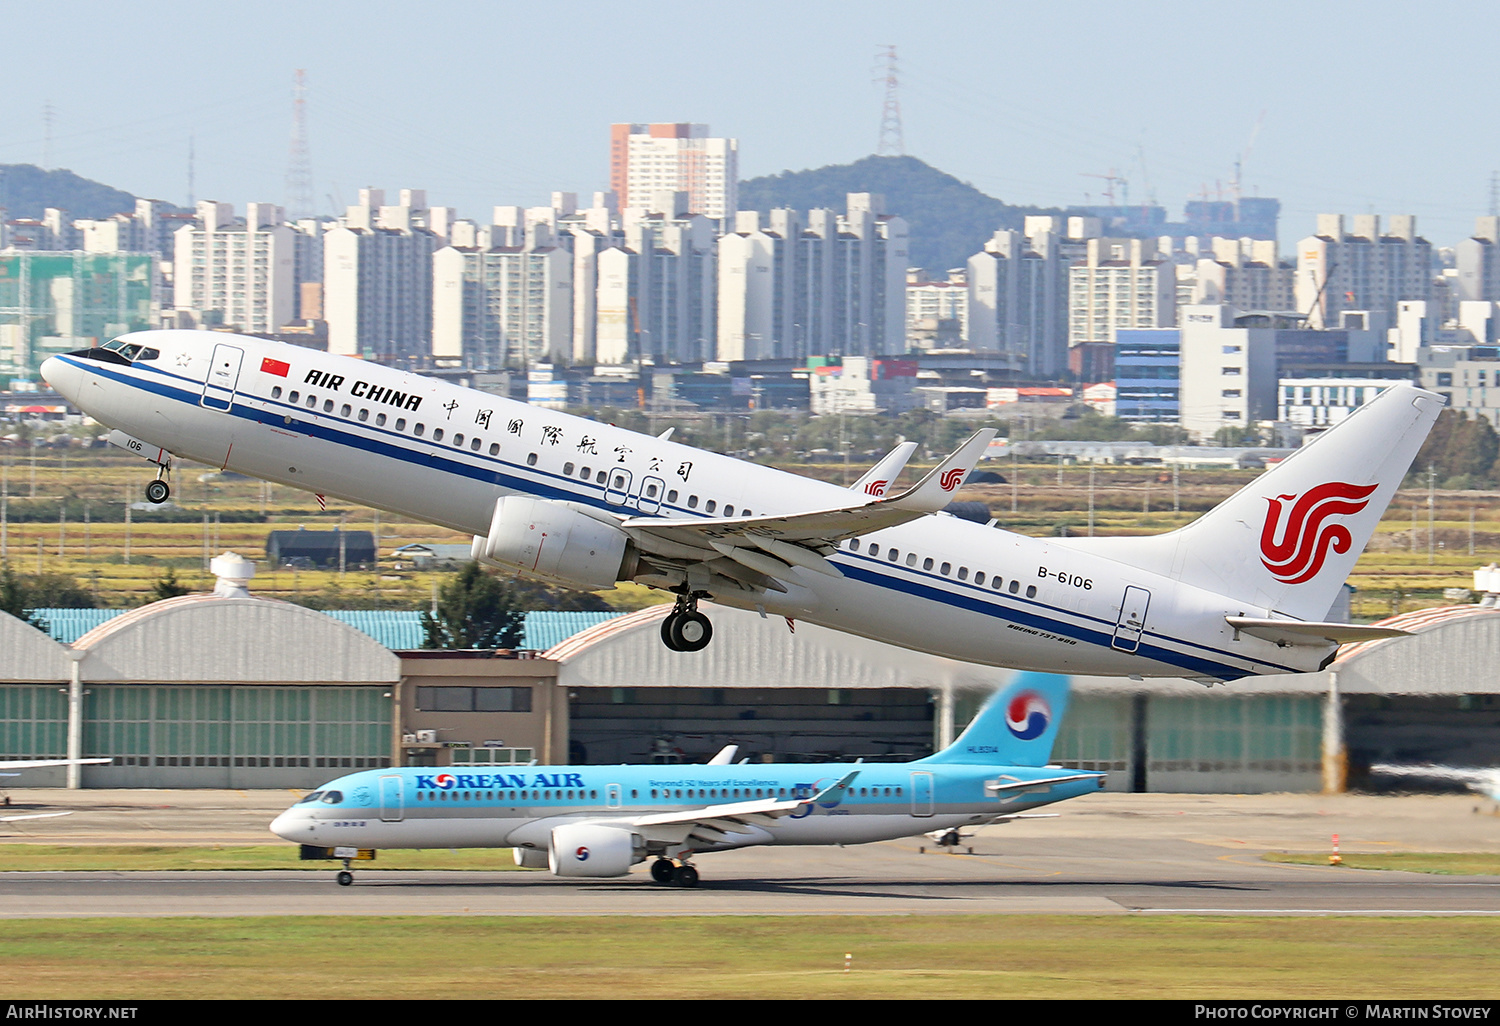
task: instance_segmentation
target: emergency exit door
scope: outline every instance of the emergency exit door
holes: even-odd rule
[[[1145,628],[1147,610],[1149,603],[1149,591],[1140,587],[1128,586],[1125,591],[1111,644],[1114,649],[1132,653],[1137,651]]]

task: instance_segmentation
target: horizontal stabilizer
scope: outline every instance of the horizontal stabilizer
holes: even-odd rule
[[[1226,622],[1238,632],[1248,634],[1283,646],[1302,645],[1342,644],[1408,636],[1411,632],[1392,628],[1333,622],[1313,622],[1233,616],[1225,616]]]

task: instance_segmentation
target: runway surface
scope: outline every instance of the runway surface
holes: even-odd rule
[[[624,879],[580,881],[558,879],[544,872],[416,872],[357,869],[352,888],[334,884],[335,863],[327,869],[249,872],[0,872],[0,917],[216,915],[787,915],[1061,913],[1092,914],[1500,915],[1500,877],[1457,877],[1270,864],[1258,857],[1270,850],[1327,852],[1336,832],[1344,851],[1500,851],[1500,821],[1490,803],[1466,797],[1100,795],[1060,806],[1060,815],[983,828],[965,842],[974,853],[937,853],[925,837],[844,848],[761,848],[699,857],[702,885],[692,890],[654,885],[642,864]],[[0,823],[0,843],[276,843],[263,824],[295,797],[287,792],[34,791],[11,791],[15,804],[6,813],[73,810],[68,817]],[[510,852],[496,851],[496,865],[509,864]]]

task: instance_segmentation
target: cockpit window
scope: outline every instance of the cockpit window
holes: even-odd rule
[[[154,360],[159,359],[161,355],[160,351],[154,348],[146,347],[141,347],[134,358],[137,362]]]
[[[320,790],[310,793],[303,798],[296,804],[304,804],[316,801],[325,793]]]
[[[321,802],[328,804],[338,804],[342,802],[343,796],[341,792],[336,790],[329,790],[322,795]]]

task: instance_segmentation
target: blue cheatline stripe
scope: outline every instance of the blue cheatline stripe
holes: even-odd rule
[[[516,472],[488,470],[440,455],[435,443],[424,442],[435,451],[425,453],[327,424],[302,420],[303,408],[254,396],[251,400],[288,411],[284,414],[252,408],[241,400],[227,413],[253,423],[291,428],[310,437],[422,467],[547,498],[580,502],[611,512],[618,507],[592,495],[580,494],[551,482],[565,482],[576,489],[577,481],[549,471],[530,469],[520,476],[520,469],[498,457],[475,453],[470,455]],[[944,587],[940,589],[887,574],[849,566],[849,576],[875,586],[912,595],[933,602],[1001,618],[1107,647],[1113,636],[1113,624],[1106,633],[1019,608],[997,613],[992,601],[980,601]],[[1198,675],[1234,678],[1253,674],[1244,667],[1208,660],[1144,641],[1135,654],[1181,668]],[[197,395],[168,385],[159,385],[114,371],[106,366],[81,368],[110,378],[128,387],[139,388],[198,409]],[[1229,659],[1232,655],[1209,646],[1178,640],[1182,643]],[[402,439],[403,443],[419,441],[387,429],[362,429]],[[700,512],[670,507],[683,515],[704,517]],[[1297,672],[1296,668],[1262,663],[1285,672]],[[299,413],[288,426],[286,421],[292,411]],[[1107,621],[1089,617],[1102,625]],[[837,560],[848,567],[844,557]]]

